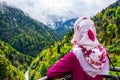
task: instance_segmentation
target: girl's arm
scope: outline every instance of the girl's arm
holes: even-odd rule
[[[74,56],[74,55],[72,51],[70,52],[66,55],[59,61],[50,68],[47,73],[48,78],[53,79],[65,77],[67,75],[71,73],[72,69],[72,66],[74,65],[72,65],[74,61],[73,62],[74,58],[73,60]]]

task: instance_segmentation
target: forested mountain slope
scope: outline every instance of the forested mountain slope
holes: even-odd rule
[[[117,1],[117,2],[111,5],[107,8],[104,10],[103,10],[96,15],[97,16],[95,16],[91,18],[95,21],[95,25],[97,30],[97,36],[100,42],[100,43],[104,45],[108,51],[111,59],[113,62],[115,66],[119,66],[120,68],[120,55],[119,57],[120,53],[120,1]],[[62,42],[56,42],[53,47],[52,45],[50,48],[48,48],[43,50],[32,62],[30,67],[30,71],[29,76],[30,76],[30,80],[35,80],[41,77],[46,75],[46,72],[51,65],[52,65],[58,60],[66,54],[67,54],[72,47],[70,43],[71,37],[72,39],[73,31],[71,31],[63,38]],[[113,74],[115,73],[110,73]]]
[[[111,5],[107,8],[104,10],[103,10],[97,14],[97,15],[92,18],[95,22],[95,23],[97,30],[99,41],[105,45],[109,50],[111,52],[115,52],[119,54],[120,54],[120,0],[117,1],[117,2]]]
[[[14,8],[6,5],[6,3],[0,3],[0,80],[25,80],[24,74],[31,62],[33,58],[37,56],[40,51],[46,47],[48,47],[54,43],[54,42],[59,40],[59,36],[52,30],[43,24],[33,19],[32,19],[26,14],[19,9]]]
[[[25,69],[27,69],[28,62],[30,65],[30,62],[32,58],[28,57],[17,51],[13,48],[7,43],[5,43],[5,42],[0,40],[0,80],[25,80],[24,75]]]
[[[30,18],[29,16],[19,9],[13,8],[9,6],[8,6],[4,3],[0,3],[0,39],[6,42],[7,42],[16,49],[21,52],[30,56],[34,56],[33,57],[37,56],[40,51],[47,46],[51,45],[52,44],[56,41],[59,40],[59,36],[52,30],[43,24],[37,21]]]

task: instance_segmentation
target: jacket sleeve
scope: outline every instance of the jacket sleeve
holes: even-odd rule
[[[72,51],[67,54],[59,61],[50,68],[47,73],[48,78],[53,79],[65,77],[67,75],[71,73],[72,69],[72,65],[73,61],[72,58],[75,58],[73,56],[73,52]]]

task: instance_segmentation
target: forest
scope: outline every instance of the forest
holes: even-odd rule
[[[52,66],[57,61],[70,51],[72,47],[70,43],[73,35],[73,30],[69,31],[63,38],[62,41],[59,36],[59,35],[42,23],[30,18],[28,14],[26,14],[22,11],[19,9],[13,8],[9,6],[8,6],[4,3],[0,3],[0,6],[2,6],[2,11],[0,11],[0,80],[25,80],[24,74],[25,72],[28,68],[29,66],[29,80],[36,80],[46,75],[46,73],[50,66]],[[100,12],[99,12],[94,16],[90,18],[95,22],[95,24],[97,31],[97,36],[101,44],[105,45],[104,46],[107,50],[109,54],[110,58],[116,67],[120,67],[120,18],[120,2],[119,0],[105,9],[104,9]],[[111,72],[110,73],[110,74],[114,75],[117,73]]]
[[[40,51],[44,48],[46,47],[44,46],[48,46],[54,43],[54,41],[58,41],[59,39],[59,37],[53,30],[49,28],[45,25],[44,24],[37,21],[31,18],[21,10],[16,8],[13,8],[4,3],[5,4],[1,3],[2,9],[0,13],[0,35],[1,33],[0,39],[8,43],[19,51],[26,55],[36,57]]]
[[[24,74],[28,67],[31,63],[31,62],[39,53],[41,51],[45,48],[50,46],[50,45],[54,44],[55,41],[59,41],[59,36],[53,30],[49,28],[45,25],[42,23],[38,22],[38,21],[33,19],[29,17],[29,15],[24,13],[22,10],[8,6],[5,2],[1,3],[0,4],[0,57],[1,55],[0,64],[0,80],[25,80]],[[4,75],[3,73],[4,71]]]

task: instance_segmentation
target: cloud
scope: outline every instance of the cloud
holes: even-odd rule
[[[118,0],[0,0],[0,2],[3,1],[7,2],[8,5],[13,6],[19,8],[25,12],[26,13],[27,13],[33,18],[37,20],[46,24],[49,23],[51,23],[56,20],[63,19],[68,19],[77,17],[86,16],[90,17],[94,15],[98,12],[107,7],[114,2]]]

